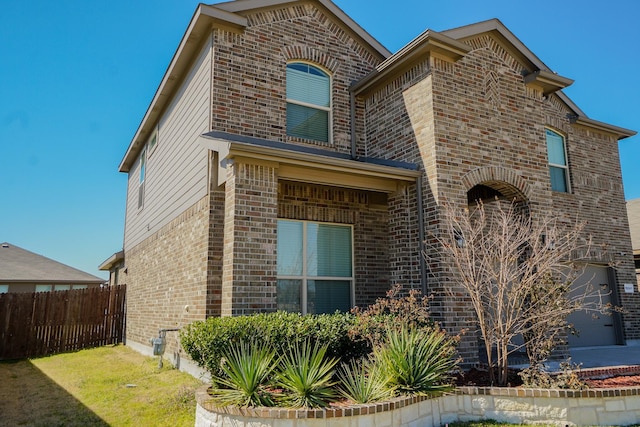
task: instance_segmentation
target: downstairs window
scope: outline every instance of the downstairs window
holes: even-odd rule
[[[336,310],[346,312],[352,307],[353,284],[352,226],[292,220],[278,220],[277,231],[277,302],[278,310],[308,314],[334,313]]]

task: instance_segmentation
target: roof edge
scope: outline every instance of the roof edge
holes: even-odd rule
[[[320,4],[338,18],[359,37],[368,44],[380,55],[385,58],[389,57],[392,53],[376,39],[356,22],[339,7],[330,0],[311,0]],[[221,3],[213,4],[214,7],[230,12],[236,13],[254,9],[284,5],[291,3],[301,2],[299,0],[237,0]]]
[[[242,16],[204,4],[199,4],[196,9],[183,36],[143,117],[135,133],[119,166],[119,172],[129,172],[138,155],[139,151],[153,129],[148,128],[149,122],[155,122],[160,116],[168,100],[160,100],[164,96],[169,97],[177,88],[182,81],[181,78],[176,79],[171,77],[177,75],[181,77],[183,72],[197,52],[206,30],[216,25],[220,25],[240,29],[246,27],[248,21]]]
[[[579,116],[572,122],[579,125],[614,134],[617,136],[618,140],[633,136],[637,134],[637,132],[632,130],[616,126],[603,122],[587,118],[588,117]]]
[[[526,60],[530,62],[533,67],[538,69],[533,71],[542,70],[555,73],[497,18],[493,18],[488,20],[464,26],[443,31],[441,33],[457,40],[468,38],[487,32],[495,31],[506,41],[512,45],[522,56]],[[573,111],[580,116],[588,117],[578,106],[561,91],[557,91],[555,94]]]
[[[461,42],[436,31],[428,29],[415,38],[397,52],[376,67],[376,70],[351,86],[351,90],[357,95],[364,92],[389,76],[393,75],[403,69],[405,65],[414,63],[419,57],[428,54],[434,54],[454,62],[464,57],[467,53],[471,51],[471,47]]]
[[[124,260],[124,251],[122,250],[120,251],[115,253],[108,258],[99,265],[98,269],[102,271],[106,271],[110,270],[111,267],[117,263],[122,260]]]

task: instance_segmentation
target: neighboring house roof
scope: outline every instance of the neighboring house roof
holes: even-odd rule
[[[35,283],[39,282],[54,283],[83,283],[87,284],[94,283],[99,284],[105,281],[98,277],[45,257],[26,250],[6,242],[0,245],[0,282],[6,282],[15,283],[24,282]]]
[[[640,253],[640,198],[637,199],[629,200],[625,203],[627,203],[627,210],[632,243],[632,246],[634,253]]]

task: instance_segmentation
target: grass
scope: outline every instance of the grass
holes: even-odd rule
[[[107,346],[99,348],[29,360],[0,362],[0,426],[181,426],[193,426],[195,422],[195,404],[194,391],[202,382],[167,365],[158,370],[157,359],[143,356],[127,347],[121,346]]]
[[[482,421],[460,422],[449,423],[445,426],[450,427],[491,427],[512,426],[516,425],[520,427],[553,427],[553,425],[537,424],[512,424],[499,422],[492,420],[484,420]],[[628,426],[631,427],[636,427],[639,425]],[[615,426],[609,426],[612,427],[617,427]]]

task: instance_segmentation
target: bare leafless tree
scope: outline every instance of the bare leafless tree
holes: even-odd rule
[[[551,212],[531,217],[527,208],[515,203],[496,200],[489,203],[480,202],[472,209],[457,209],[444,205],[442,226],[434,241],[438,243],[448,266],[452,268],[453,278],[466,293],[475,311],[488,358],[492,381],[504,386],[507,382],[508,356],[526,345],[532,365],[544,361],[568,330],[567,316],[578,310],[606,311],[599,296],[599,290],[588,283],[577,292],[575,285],[570,293],[570,286],[580,274],[578,258],[589,253],[590,239],[584,237],[585,222],[560,217]]]

